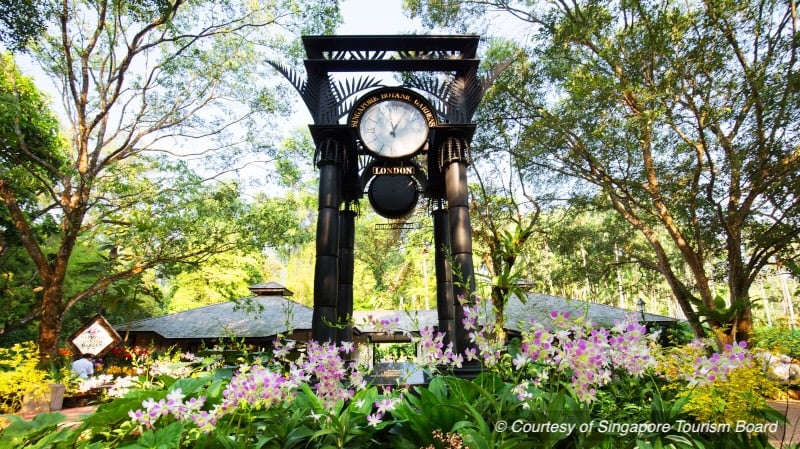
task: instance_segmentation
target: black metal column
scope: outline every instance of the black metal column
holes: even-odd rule
[[[445,142],[441,152],[443,169],[445,176],[445,189],[448,206],[448,217],[450,229],[450,246],[454,273],[453,288],[455,297],[454,310],[455,332],[452,338],[455,350],[459,353],[463,353],[470,345],[468,334],[463,325],[464,312],[462,303],[470,304],[474,301],[471,296],[475,289],[474,270],[472,256],[472,232],[469,211],[469,202],[467,178],[467,169],[470,159],[467,139],[451,138]]]
[[[455,334],[454,306],[455,298],[453,289],[452,274],[450,263],[450,247],[448,211],[444,204],[444,199],[435,200],[433,211],[432,209],[435,264],[435,274],[437,281],[437,308],[439,324],[439,332],[445,333],[444,345],[447,345],[452,339]]]
[[[312,339],[321,342],[334,341],[336,337],[335,328],[330,325],[337,322],[337,300],[339,285],[339,209],[341,201],[341,188],[342,176],[341,167],[345,152],[343,143],[333,138],[324,139],[318,146],[316,157],[320,174],[319,181],[318,213],[316,239],[316,253],[314,287],[314,309],[312,319]]]
[[[337,322],[340,327],[337,328],[337,342],[353,341],[352,315],[353,309],[353,292],[354,256],[355,218],[357,214],[355,203],[345,202],[345,208],[340,212],[339,221],[339,278],[337,312]]]

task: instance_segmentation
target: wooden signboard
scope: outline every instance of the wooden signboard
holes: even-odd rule
[[[96,315],[93,319],[77,331],[69,338],[67,343],[74,352],[81,355],[90,354],[97,357],[101,357],[121,342],[123,340],[102,315]]]

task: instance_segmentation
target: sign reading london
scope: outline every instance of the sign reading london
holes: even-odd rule
[[[371,171],[373,175],[416,175],[415,166],[372,166]]]
[[[101,315],[97,315],[96,317],[70,337],[68,341],[73,350],[82,355],[89,354],[96,356],[101,356],[108,351],[121,342],[121,338],[109,323]]]

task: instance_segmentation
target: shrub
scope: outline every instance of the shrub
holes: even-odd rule
[[[39,368],[39,362],[38,347],[32,342],[16,343],[10,348],[0,348],[0,413],[15,413],[20,410],[25,396],[36,398],[45,398],[49,391],[48,372]]]
[[[400,449],[436,448],[477,449],[522,447],[541,448],[642,448],[647,447],[764,448],[767,444],[765,432],[709,431],[685,429],[686,423],[774,422],[780,418],[769,414],[763,402],[767,381],[745,346],[735,345],[718,354],[708,356],[700,343],[665,350],[656,358],[656,337],[631,318],[609,329],[593,327],[582,318],[554,312],[549,323],[531,323],[509,347],[492,339],[491,316],[480,314],[481,303],[465,308],[466,325],[475,348],[458,355],[429,327],[413,337],[420,348],[416,362],[440,373],[470,361],[484,368],[474,379],[435,374],[427,385],[388,388],[368,385],[363,372],[343,355],[353,352],[353,344],[307,343],[303,351],[294,351],[294,341],[276,341],[270,358],[209,371],[207,362],[196,362],[190,374],[175,354],[140,364],[145,369],[109,403],[102,405],[77,427],[57,436],[64,444],[45,446],[43,427],[35,435],[18,419],[0,433],[0,447],[90,447],[297,448],[305,447],[348,448],[394,447]],[[47,419],[42,424],[55,433],[59,422]],[[22,434],[31,444],[19,444]]]
[[[763,370],[755,366],[743,366],[732,370],[724,378],[720,378],[708,385],[699,385],[694,388],[681,391],[677,397],[689,397],[684,407],[685,411],[696,418],[698,422],[709,423],[727,423],[733,425],[741,421],[749,423],[761,423],[766,421],[764,413],[768,408],[765,398],[775,395],[778,390],[774,383],[768,379]]]
[[[745,342],[727,346],[723,352],[707,356],[702,342],[696,342],[691,344],[666,350],[659,357],[658,371],[665,377],[668,382],[665,388],[677,392],[676,397],[686,399],[683,409],[699,422],[707,423],[734,424],[740,421],[751,423],[765,422],[769,408],[765,398],[776,396],[779,392],[777,385],[758,364],[754,363],[752,353],[747,350]]]
[[[754,331],[752,339],[755,347],[762,348],[774,353],[787,355],[796,360],[800,359],[800,329],[792,329],[777,327],[761,327]]]

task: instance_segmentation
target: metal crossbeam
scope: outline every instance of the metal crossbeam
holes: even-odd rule
[[[387,223],[381,223],[375,224],[375,230],[408,230],[419,229],[422,227],[420,223],[414,222],[391,222]]]

